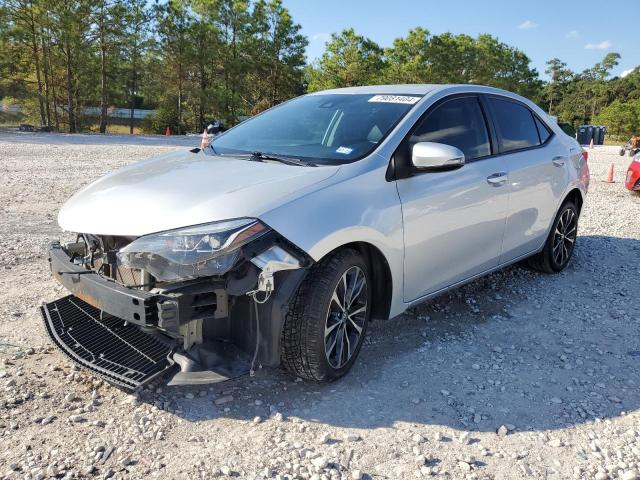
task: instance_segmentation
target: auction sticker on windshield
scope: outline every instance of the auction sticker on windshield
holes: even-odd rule
[[[337,149],[336,148],[336,153],[345,154],[350,154],[353,150],[353,148],[351,148],[342,146]]]
[[[394,103],[409,104],[414,104],[420,100],[420,97],[409,96],[401,95],[375,95],[367,101],[370,102]]]

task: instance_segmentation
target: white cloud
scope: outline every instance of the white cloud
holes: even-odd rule
[[[538,24],[530,20],[525,20],[525,21],[521,23],[518,27],[520,29],[532,29],[538,27]]]
[[[580,36],[579,32],[576,30],[572,30],[566,34],[566,38],[573,39],[579,38]]]
[[[604,50],[612,47],[612,43],[608,40],[606,40],[599,43],[587,43],[584,48],[587,49],[594,50]]]
[[[625,77],[634,71],[637,68],[629,68],[631,69],[624,70],[620,75],[620,77],[624,78]]]
[[[316,33],[311,36],[311,41],[316,42],[325,42],[329,41],[331,37],[331,33]]]

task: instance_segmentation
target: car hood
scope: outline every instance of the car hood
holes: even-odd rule
[[[245,159],[206,155],[202,153],[175,152],[132,164],[107,175],[83,188],[67,201],[59,212],[58,221],[61,228],[66,231],[119,236],[138,236],[181,227],[241,217],[257,217],[316,188],[339,170],[340,166],[303,167],[267,162],[258,162]]]

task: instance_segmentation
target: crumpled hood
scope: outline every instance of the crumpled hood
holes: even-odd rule
[[[204,153],[175,152],[132,164],[107,175],[83,188],[67,201],[59,212],[58,221],[61,228],[66,231],[119,236],[138,236],[181,227],[242,217],[258,217],[268,211],[312,190],[313,186],[331,177],[340,169],[336,166],[318,167],[301,167],[268,162],[257,162],[244,159],[205,155]]]

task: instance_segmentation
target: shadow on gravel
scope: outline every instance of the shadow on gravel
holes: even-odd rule
[[[224,417],[250,421],[256,416],[266,417],[277,411],[286,416],[337,426],[372,429],[391,426],[398,422],[440,425],[463,430],[495,431],[501,424],[519,430],[547,430],[613,417],[640,407],[640,321],[637,303],[639,240],[601,236],[581,236],[572,264],[559,275],[542,275],[520,266],[513,266],[444,295],[388,322],[374,322],[357,364],[349,375],[334,384],[320,385],[297,382],[278,370],[262,370],[253,378],[245,377],[208,388],[163,388],[161,393],[142,392],[143,401],[169,407],[180,417],[195,422]],[[229,402],[215,406],[212,400],[231,395]]]

